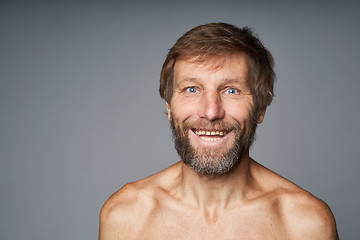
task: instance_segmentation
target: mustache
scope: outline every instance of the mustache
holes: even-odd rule
[[[210,121],[203,119],[195,121],[185,121],[183,124],[183,129],[186,130],[193,129],[210,130],[208,131],[215,130],[219,130],[226,131],[230,132],[230,131],[235,129],[236,130],[241,129],[241,127],[239,123],[232,123],[221,120]]]

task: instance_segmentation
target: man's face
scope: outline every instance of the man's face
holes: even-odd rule
[[[244,54],[237,54],[230,57],[218,59],[217,64],[192,62],[183,60],[176,61],[174,72],[174,86],[173,95],[170,104],[167,103],[168,117],[172,127],[176,148],[183,161],[197,172],[204,175],[221,175],[227,173],[236,166],[242,156],[249,148],[253,140],[257,124],[262,121],[264,113],[256,120],[254,120],[254,103],[248,83],[249,67],[249,58]]]

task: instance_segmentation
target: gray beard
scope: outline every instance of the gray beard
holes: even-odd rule
[[[184,124],[183,130],[179,125],[174,123],[173,116],[171,116],[171,127],[176,150],[184,163],[194,169],[198,174],[210,177],[220,176],[230,172],[232,170],[238,165],[242,157],[252,144],[255,138],[257,123],[254,119],[251,120],[250,127],[245,127],[241,131],[241,125],[233,125],[233,131],[235,131],[235,140],[233,146],[228,149],[223,153],[208,149],[201,152],[197,151],[190,143],[188,133],[191,128],[186,124]]]

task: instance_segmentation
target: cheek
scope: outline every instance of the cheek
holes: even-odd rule
[[[192,104],[182,103],[176,102],[178,103],[173,103],[171,107],[171,111],[173,116],[177,121],[182,122],[191,117],[196,113],[196,104]]]
[[[253,109],[252,108],[248,106],[239,105],[237,106],[232,106],[227,108],[226,111],[226,118],[230,120],[235,121],[243,127],[245,125],[249,125],[252,120],[252,113]]]

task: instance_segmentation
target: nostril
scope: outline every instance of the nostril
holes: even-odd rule
[[[203,97],[201,104],[201,106],[199,109],[199,117],[207,119],[207,120],[212,121],[218,119],[222,119],[224,116],[225,111],[224,110],[222,104],[221,98],[214,94],[210,96],[208,95]]]

